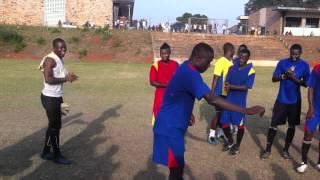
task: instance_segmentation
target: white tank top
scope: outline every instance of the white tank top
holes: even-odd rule
[[[63,78],[66,76],[67,72],[64,67],[63,60],[58,57],[54,52],[52,52],[43,58],[39,66],[39,68],[43,73],[43,64],[46,58],[48,57],[54,60],[56,64],[56,65],[53,69],[53,76],[56,78]],[[63,95],[63,83],[58,84],[54,84],[54,85],[46,83],[44,79],[44,87],[42,90],[42,94],[46,96],[53,97],[62,97]]]

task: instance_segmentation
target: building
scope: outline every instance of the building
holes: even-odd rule
[[[126,16],[131,21],[133,12],[134,0],[0,0],[0,5],[1,23],[10,24],[40,25],[51,26],[57,26],[59,21],[62,23],[71,24],[77,26],[81,26],[88,22],[98,26],[103,26],[107,24],[112,25],[114,20],[118,19],[121,16]]]
[[[273,34],[282,35],[291,34],[294,36],[320,36],[320,8],[313,8],[291,7],[286,7],[281,6],[277,7],[270,7],[262,8],[256,11],[249,14],[248,25],[248,32],[259,29],[262,34]]]

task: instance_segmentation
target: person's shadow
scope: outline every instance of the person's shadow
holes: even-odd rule
[[[104,111],[100,116],[89,123],[88,125],[81,133],[67,141],[66,143],[61,146],[62,150],[67,157],[75,162],[69,166],[57,165],[50,161],[46,161],[29,174],[20,179],[111,179],[113,172],[120,167],[120,162],[114,162],[113,157],[119,150],[119,145],[112,144],[105,152],[97,154],[97,146],[106,143],[107,138],[99,136],[107,128],[104,126],[104,122],[112,117],[117,117],[121,115],[117,112],[123,105],[118,105]]]
[[[31,158],[35,155],[39,154],[41,151],[42,146],[44,142],[44,136],[47,128],[43,128],[39,130],[28,136],[27,136],[15,144],[9,146],[5,148],[0,150],[0,176],[12,176],[19,173],[23,171],[32,165],[32,161]],[[64,123],[69,123],[79,121],[79,119],[78,118],[82,116],[82,113],[78,113],[73,115],[72,115],[65,118],[63,120]]]

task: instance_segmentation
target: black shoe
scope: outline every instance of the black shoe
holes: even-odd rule
[[[287,160],[291,159],[291,157],[288,151],[283,151],[283,155],[282,153],[284,159],[289,159]]]
[[[260,156],[260,158],[264,160],[269,158],[269,157],[271,154],[271,152],[267,151],[263,151]]]
[[[53,154],[49,152],[50,153],[43,153],[39,156],[44,160],[53,160],[54,158]]]
[[[239,147],[238,145],[235,145],[231,147],[230,152],[231,155],[235,155],[239,153],[240,152]]]
[[[223,151],[227,151],[231,150],[231,149],[234,145],[234,143],[231,144],[227,143],[224,145]]]
[[[55,157],[53,161],[55,162],[53,163],[65,165],[69,165],[73,163],[72,162],[64,157],[65,156],[60,155],[57,157]]]

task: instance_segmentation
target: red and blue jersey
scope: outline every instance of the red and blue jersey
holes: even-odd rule
[[[183,137],[188,127],[194,104],[196,98],[199,100],[203,98],[206,94],[210,92],[209,88],[204,82],[200,74],[190,62],[189,59],[179,67],[169,83],[167,87],[161,107],[156,119],[154,126],[154,134],[160,134],[171,137]]]
[[[173,60],[169,60],[168,62],[164,62],[163,60],[159,60],[159,61],[154,63],[151,67],[150,71],[149,80],[150,82],[155,81],[159,83],[166,84],[168,84],[176,70],[179,66],[177,62]],[[166,88],[156,88],[154,98],[154,102],[152,120],[152,125],[154,124],[155,118],[157,115],[160,109],[160,107],[162,103],[163,98]]]
[[[307,83],[308,87],[313,88],[313,106],[315,111],[319,113],[320,113],[320,64],[314,67],[311,73],[311,75]]]
[[[310,74],[310,68],[308,63],[301,59],[295,61],[289,58],[285,59],[283,59],[279,61],[273,74],[273,77],[280,77],[281,75],[286,73],[289,69],[293,70],[295,77],[306,82],[308,81]],[[293,81],[288,79],[284,80],[280,81],[279,93],[278,91],[277,101],[284,104],[294,104],[298,102],[301,98],[300,85]]]

